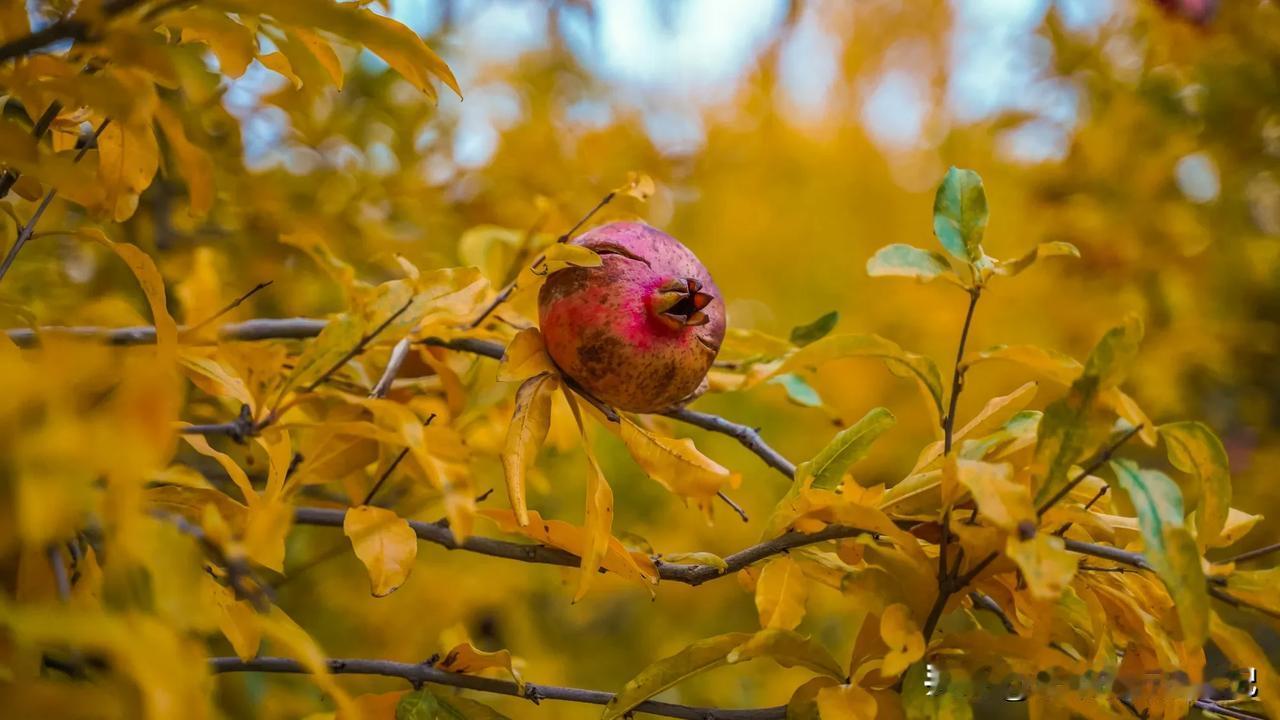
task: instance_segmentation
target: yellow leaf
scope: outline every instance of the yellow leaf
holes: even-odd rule
[[[1259,689],[1258,699],[1269,717],[1280,717],[1280,694],[1267,692],[1265,688],[1280,688],[1280,674],[1276,670],[1267,652],[1263,650],[1248,632],[1227,624],[1215,612],[1209,611],[1209,633],[1214,643],[1236,668],[1253,668],[1257,674],[1256,685]]]
[[[126,264],[134,275],[145,296],[151,311],[154,324],[156,328],[156,343],[159,356],[165,360],[174,359],[177,345],[177,326],[167,309],[166,294],[164,280],[151,257],[134,245],[125,243],[117,243],[111,240],[101,231],[94,228],[86,228],[80,233],[107,247],[117,254]]]
[[[816,704],[822,720],[875,720],[877,711],[877,703],[875,698],[870,692],[858,685],[840,685],[838,686],[821,688],[816,695]]]
[[[1038,387],[1036,382],[1032,381],[1024,384],[1008,394],[993,398],[986,403],[976,416],[953,434],[953,443],[982,431],[993,424],[1004,422],[1007,413],[1011,414],[1019,411],[1033,398]],[[925,447],[918,458],[912,474],[920,472],[943,454],[944,442],[939,440]]]
[[[727,657],[727,663],[734,664],[760,657],[769,657],[784,667],[792,667],[801,666],[836,679],[843,679],[845,674],[842,668],[826,649],[811,639],[786,629],[776,628],[768,628],[755,633],[748,641],[731,651]]]
[[[240,491],[247,505],[252,505],[258,501],[258,496],[251,484],[246,473],[227,455],[211,447],[204,435],[192,434],[185,434],[180,436],[199,453],[216,460]]]
[[[920,630],[906,605],[900,603],[891,605],[885,609],[880,618],[880,635],[888,650],[880,670],[881,676],[890,677],[898,675],[923,656],[925,649],[925,642]]]
[[[130,218],[136,210],[139,196],[150,184],[159,166],[159,148],[151,124],[112,122],[104,130],[98,138],[99,171],[102,185],[107,191],[106,201],[108,213],[115,221],[122,222]]]
[[[300,77],[295,73],[287,56],[280,52],[273,52],[266,55],[261,55],[257,58],[262,65],[282,76],[292,84],[295,89],[301,88],[303,83]]]
[[[704,565],[715,567],[723,571],[729,569],[726,561],[716,554],[708,552],[690,552],[686,553],[663,553],[661,560],[667,564],[681,564]]]
[[[612,540],[611,529],[613,517],[613,493],[593,454],[576,400],[567,388],[562,388],[583,439],[583,446],[589,465],[584,522],[584,537],[581,558],[579,583],[573,602],[580,600],[586,593],[604,559]]]
[[[581,557],[585,546],[585,532],[582,528],[560,520],[545,519],[536,511],[529,511],[529,524],[523,527],[519,524],[514,513],[509,510],[480,510],[478,514],[495,522],[502,531],[525,536],[539,543],[562,549]],[[657,573],[652,563],[646,555],[629,551],[617,538],[610,538],[601,566],[621,577],[650,585],[657,583]]]
[[[1030,540],[1021,540],[1016,534],[1008,537],[1005,554],[1020,567],[1033,597],[1043,600],[1057,599],[1075,574],[1077,567],[1077,557],[1064,549],[1064,540],[1060,537],[1038,531]]]
[[[232,371],[206,355],[203,351],[193,348],[183,347],[179,355],[179,362],[193,383],[203,391],[216,397],[226,397],[231,398],[254,409],[254,398],[242,379],[234,375]]]
[[[541,374],[559,375],[559,371],[546,352],[542,337],[537,328],[529,328],[519,332],[508,345],[499,364],[497,379],[501,381],[522,381]]]
[[[257,655],[262,635],[262,629],[256,618],[257,613],[247,601],[236,599],[232,589],[219,583],[212,578],[206,575],[204,582],[207,591],[211,593],[218,609],[218,626],[240,659],[247,660]]]
[[[334,679],[328,668],[326,655],[311,637],[278,607],[273,606],[268,614],[258,616],[263,634],[272,641],[272,646],[274,650],[297,660],[311,674],[316,685],[333,699],[340,713],[354,713],[358,711],[353,708],[351,698]]]
[[[1029,488],[1011,479],[1013,472],[1012,466],[1006,463],[997,464],[967,460],[957,460],[956,467],[958,480],[972,495],[981,513],[996,526],[1008,532],[1015,532],[1021,522],[1033,521],[1036,516],[1031,500]]]
[[[171,107],[163,103],[157,106],[155,117],[168,142],[168,146],[172,151],[183,178],[186,182],[189,198],[188,211],[193,217],[201,218],[207,215],[214,201],[214,188],[213,183],[214,167],[212,159],[206,151],[189,140],[181,119]]]
[[[474,674],[490,668],[504,669],[513,679],[522,693],[524,684],[520,674],[513,666],[513,659],[511,653],[505,649],[493,652],[480,651],[469,642],[463,642],[452,648],[436,666],[441,670],[466,674]]]
[[[584,246],[565,243],[555,243],[548,247],[543,254],[537,270],[541,274],[548,274],[569,267],[598,267],[602,264],[602,260],[596,252]]]
[[[655,184],[652,178],[643,172],[632,171],[627,173],[626,183],[612,191],[616,194],[626,195],[646,202],[655,192]]]
[[[693,500],[705,509],[710,507],[710,500],[725,487],[738,487],[741,475],[730,471],[704,455],[698,450],[691,439],[685,438],[678,439],[662,437],[642,428],[627,416],[621,415],[617,424],[609,423],[605,426],[619,434],[630,454],[652,479],[679,496]]]
[[[344,534],[351,540],[354,551],[369,573],[372,596],[385,597],[403,584],[411,572],[417,552],[417,536],[407,521],[389,510],[366,505],[350,509],[346,513],[343,525]]]
[[[279,498],[268,498],[250,504],[246,514],[246,521],[243,540],[244,551],[255,562],[276,572],[284,573],[285,541],[293,521],[293,509],[290,504]]]
[[[256,54],[256,45],[253,33],[246,27],[236,22],[224,13],[200,8],[191,8],[166,19],[174,25],[181,27],[181,41],[185,43],[192,42],[206,44],[218,59],[221,72],[232,78],[241,77]]]
[[[605,707],[601,720],[618,720],[647,699],[694,675],[726,664],[728,654],[735,648],[748,641],[752,636],[746,633],[729,633],[695,642],[674,655],[667,657],[648,666],[626,684]]]
[[[342,89],[345,75],[339,57],[330,44],[317,34],[303,27],[293,27],[286,33],[297,39],[312,55],[328,74],[332,82],[338,90]]]
[[[526,380],[517,391],[513,416],[508,428],[502,459],[508,490],[509,499],[521,525],[528,525],[528,515],[525,488],[525,473],[545,440],[550,424],[551,399],[558,382],[558,376],[544,373]]]
[[[792,630],[799,625],[804,615],[808,589],[802,568],[787,555],[782,555],[766,564],[760,574],[756,588],[755,601],[762,628],[777,628]]]

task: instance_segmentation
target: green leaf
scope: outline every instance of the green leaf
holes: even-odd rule
[[[981,178],[975,171],[951,167],[939,187],[935,196],[933,225],[935,234],[944,248],[954,257],[972,265],[980,262],[984,255],[981,245],[988,220],[987,202]]]
[[[792,631],[779,628],[771,628],[758,631],[746,642],[732,650],[727,657],[727,662],[732,664],[749,660],[759,657],[770,657],[785,668],[800,666],[841,681],[846,676],[839,662],[834,659],[826,648],[809,638]]]
[[[1093,349],[1080,374],[1072,383],[1067,395],[1046,408],[1039,428],[1035,459],[1040,478],[1036,499],[1037,507],[1054,495],[1067,480],[1067,473],[1083,452],[1090,435],[1090,423],[1098,414],[1095,408],[1095,402],[1100,392],[1117,386],[1128,373],[1136,356],[1143,331],[1141,323],[1136,317],[1129,317],[1124,324],[1108,331]]]
[[[802,406],[813,408],[821,407],[823,403],[822,399],[815,389],[811,386],[799,375],[792,373],[785,374],[776,376],[769,380],[769,384],[781,385],[785,390],[790,401]]]
[[[1057,256],[1068,256],[1080,258],[1080,251],[1070,243],[1059,241],[1054,241],[1040,244],[1024,255],[1017,259],[1005,261],[997,261],[994,268],[995,273],[1006,276],[1014,276],[1024,271],[1040,259]]]
[[[833,489],[839,485],[843,476],[853,464],[865,456],[876,439],[896,422],[894,415],[885,408],[877,407],[870,411],[856,423],[840,432],[811,460],[807,463],[813,478],[812,487],[818,489]]]
[[[874,277],[904,277],[917,279],[923,283],[951,273],[950,263],[942,254],[905,244],[891,244],[880,249],[867,261],[866,268],[868,275]]]
[[[920,383],[929,397],[938,416],[942,415],[942,384],[941,375],[936,365],[927,357],[906,351],[891,341],[876,335],[832,335],[824,338],[793,353],[784,360],[774,372],[774,376],[804,368],[813,368],[838,359],[858,357],[872,357],[881,359],[896,376],[914,378]]]
[[[828,335],[835,327],[839,319],[839,311],[832,311],[823,315],[810,323],[794,327],[791,331],[790,336],[791,343],[800,347],[808,345]]]
[[[481,703],[466,698],[451,696],[446,698],[437,696],[427,687],[404,694],[398,703],[396,709],[396,720],[509,720],[506,716]]]
[[[1144,544],[1144,556],[1168,589],[1179,618],[1185,641],[1197,646],[1202,644],[1208,633],[1209,602],[1206,582],[1201,565],[1199,551],[1192,536],[1183,525],[1184,509],[1180,489],[1169,477],[1159,471],[1142,469],[1133,461],[1117,459],[1110,464],[1120,486],[1128,496],[1135,509]]]
[[[1144,332],[1141,320],[1135,316],[1129,316],[1122,325],[1110,329],[1096,345],[1085,364],[1083,375],[1096,377],[1099,391],[1118,386],[1128,374],[1136,358]]]
[[[450,716],[443,714],[438,699],[427,687],[404,694],[397,704],[395,715],[396,720],[436,720],[440,718],[446,718]]]
[[[748,633],[728,633],[693,643],[676,654],[653,663],[628,682],[606,706],[601,720],[617,720],[649,698],[696,674],[727,664],[729,653],[753,637]]]
[[[1162,425],[1158,429],[1165,442],[1169,461],[1176,469],[1196,476],[1200,489],[1196,520],[1200,546],[1212,546],[1217,540],[1226,522],[1230,508],[1232,488],[1227,454],[1221,441],[1208,426],[1200,422],[1187,421]]]

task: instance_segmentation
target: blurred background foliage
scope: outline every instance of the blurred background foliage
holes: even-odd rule
[[[1280,451],[1280,7],[1270,0],[1192,3],[1121,0],[877,0],[643,1],[407,0],[377,7],[411,25],[450,63],[466,100],[442,93],[438,105],[368,53],[343,55],[344,84],[294,83],[256,61],[233,83],[185,84],[188,133],[214,157],[216,201],[208,217],[192,220],[182,175],[163,167],[122,234],[155,257],[166,277],[186,278],[173,303],[200,291],[227,301],[263,280],[275,284],[235,312],[237,318],[326,314],[344,307],[340,286],[280,234],[309,228],[370,282],[398,277],[397,254],[424,268],[474,264],[500,284],[525,231],[561,233],[632,169],[649,173],[659,188],[647,205],[623,198],[596,219],[638,216],[678,237],[702,258],[726,295],[731,326],[778,334],[837,309],[842,332],[875,332],[950,366],[966,299],[950,285],[867,279],[863,265],[874,250],[895,241],[930,246],[932,192],[949,164],[980,171],[992,206],[986,245],[995,257],[1014,257],[1043,241],[1066,240],[1081,248],[1082,260],[1059,260],[991,289],[978,310],[970,347],[1031,342],[1082,358],[1105,329],[1129,312],[1143,318],[1148,334],[1129,390],[1153,419],[1203,418],[1222,436],[1231,457],[1237,506],[1268,518],[1240,547],[1261,544],[1276,533],[1280,504],[1273,477]],[[615,689],[644,665],[697,639],[754,624],[753,599],[730,579],[699,589],[665,584],[656,598],[611,579],[579,605],[569,605],[574,570],[521,566],[424,547],[411,580],[392,597],[373,599],[357,561],[348,551],[289,575],[280,602],[332,655],[421,660],[439,649],[441,633],[461,623],[481,647],[506,647],[525,660],[532,680]],[[777,384],[708,397],[696,406],[757,427],[786,456],[805,459],[872,405],[890,406],[901,421],[861,466],[864,480],[891,483],[905,474],[934,430],[915,389],[870,359],[825,366],[814,380],[823,408],[798,407]],[[91,245],[53,235],[28,247],[0,290],[6,300],[20,298],[39,323],[121,325],[149,322],[144,301],[109,291],[130,286],[124,270]],[[650,538],[658,551],[731,551],[758,540],[758,531],[723,513],[714,527],[646,479],[613,438],[601,438],[603,463],[617,495],[615,532]],[[714,671],[660,697],[692,704],[767,705],[783,702],[805,675],[763,665]],[[233,716],[296,717],[316,710],[318,691],[304,679],[244,675],[218,679],[224,709]],[[745,475],[737,498],[754,517],[765,517],[786,483],[727,437],[697,435],[704,452]],[[578,519],[583,477],[579,454],[545,452],[530,504],[548,515]],[[970,374],[959,417],[1029,379],[1008,366],[987,365]],[[818,589],[803,628],[833,648],[848,648],[839,594]],[[333,531],[300,527],[290,538],[288,563],[296,569],[347,544]],[[476,488],[501,487],[501,468],[493,456],[477,459]],[[467,441],[497,451],[502,424],[476,423]],[[55,202],[42,228],[73,226],[77,206]],[[476,396],[479,411],[509,417],[509,396]],[[343,679],[356,691],[394,689],[392,679]],[[521,701],[494,699],[494,706],[517,718],[535,712]],[[594,717],[597,709],[560,705],[554,717]],[[1063,389],[1045,386],[1032,407],[1040,408]]]

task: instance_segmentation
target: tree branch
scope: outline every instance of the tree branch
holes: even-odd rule
[[[1140,424],[1129,429],[1097,455],[1076,477],[1065,485],[1042,505],[1037,511],[1037,517],[1040,517],[1078,485],[1087,477],[1102,467],[1112,456],[1117,450],[1142,429],[1144,425]]]
[[[803,546],[870,533],[862,529],[833,524],[816,533],[789,532],[725,557],[726,568],[722,569],[712,565],[664,563],[659,559],[654,560],[661,579],[696,586],[711,580],[733,574],[763,559]],[[408,521],[419,539],[439,545],[450,550],[462,550],[522,562],[579,568],[581,561],[578,556],[560,549],[542,545],[510,542],[490,538],[471,536],[460,544],[444,521],[434,523]],[[339,508],[301,507],[295,509],[295,524],[341,528],[347,510]]]
[[[14,243],[0,263],[0,281],[5,276],[16,259],[17,255],[34,234],[35,227],[57,194],[57,189],[51,187],[47,192],[31,216],[19,231]],[[87,143],[81,148],[72,162],[79,162],[91,147],[95,147],[98,138],[111,120],[107,118],[100,123],[93,136],[93,142]]]
[[[552,700],[604,705],[613,699],[614,693],[574,688],[526,683],[523,691],[513,682],[479,676],[448,672],[426,663],[409,663],[372,659],[328,659],[327,665],[330,672],[336,674],[374,675],[401,678],[415,685],[429,683],[527,699],[536,703],[542,700]],[[635,711],[688,720],[781,720],[786,717],[786,707],[778,707],[737,710],[688,706],[649,700],[637,706]],[[289,658],[265,657],[244,660],[234,657],[209,658],[210,669],[215,674],[237,672],[297,673],[304,674],[308,672],[299,662]]]
[[[754,454],[761,458],[765,463],[790,479],[795,479],[796,466],[766,443],[756,429],[730,421],[717,415],[701,412],[686,408],[679,408],[663,413],[667,417],[710,431],[726,435],[733,438]]]
[[[79,17],[70,17],[54,23],[38,31],[0,45],[0,62],[31,54],[52,44],[65,40],[83,41],[89,38],[93,27],[90,22]],[[104,20],[110,19],[142,4],[143,0],[107,0],[98,11]]]
[[[308,339],[317,336],[327,324],[325,320],[306,318],[253,319],[221,326],[215,339],[192,339],[192,345],[208,345],[226,341],[253,341],[271,339]],[[156,339],[154,326],[138,326],[112,329],[82,326],[76,327],[48,326],[34,329],[20,328],[6,330],[8,338],[21,348],[39,347],[41,336],[59,336],[101,341],[109,345],[126,346],[154,344]],[[756,430],[712,414],[680,408],[663,414],[668,417],[706,430],[731,436],[770,466],[790,478],[794,478],[795,465],[767,444]],[[453,338],[427,337],[419,341],[424,344],[500,360],[505,350],[500,343],[474,338]],[[232,427],[228,424],[206,426],[210,432],[227,434]]]

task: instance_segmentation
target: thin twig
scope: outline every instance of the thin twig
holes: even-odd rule
[[[978,591],[974,591],[969,594],[969,598],[973,604],[974,608],[989,611],[996,615],[1008,633],[1013,635],[1017,635],[1017,631],[1010,618],[994,599],[984,593]]]
[[[975,287],[968,290],[970,298],[958,345],[948,410],[947,414],[943,419],[944,443],[944,455],[950,453],[953,441],[954,427],[959,395],[963,387],[965,368],[963,364],[963,356],[965,347],[978,301],[981,293],[981,287]]]
[[[402,365],[411,349],[412,341],[410,337],[405,337],[398,341],[391,351],[387,365],[382,375],[370,392],[369,397],[375,399],[384,397],[389,391]]]
[[[927,644],[950,598],[964,586],[956,582],[963,560],[963,555],[956,558],[953,568],[948,562],[948,550],[951,540],[950,522],[951,516],[951,506],[947,499],[943,497],[944,506],[941,521],[941,534],[937,570],[938,593],[922,628],[922,633]],[[948,412],[941,422],[944,435],[944,455],[950,455],[953,443],[954,428],[959,396],[963,388],[965,372],[963,361],[964,351],[970,331],[977,304],[981,294],[981,287],[967,288],[969,301],[957,348]]]
[[[604,705],[613,700],[614,694],[601,691],[528,683],[522,689],[513,682],[474,675],[448,672],[427,663],[408,663],[371,659],[330,659],[325,662],[330,673],[369,675],[401,678],[417,686],[427,683],[522,698],[535,702],[552,700]],[[728,709],[697,707],[649,700],[637,705],[634,711],[689,720],[781,720],[786,717],[786,708],[781,706],[755,709]],[[299,662],[290,658],[262,657],[246,660],[234,657],[217,657],[208,659],[212,673],[247,672],[290,673],[308,673],[307,669]]]
[[[21,229],[15,241],[4,258],[0,263],[0,281],[6,275],[24,245],[31,239],[36,225],[57,194],[57,189],[51,186],[31,216]],[[107,117],[99,125],[93,137],[93,142],[85,144],[75,156],[73,163],[82,159],[89,149],[96,146],[97,140],[110,121]]]
[[[1224,706],[1212,700],[1201,699],[1196,701],[1192,704],[1199,709],[1239,720],[1269,720],[1264,716],[1238,710]]]
[[[74,16],[53,23],[38,31],[15,39],[0,46],[0,63],[19,57],[29,55],[50,45],[65,40],[83,41],[90,37],[93,26],[89,21],[78,16]],[[109,0],[98,7],[95,13],[104,20],[110,19],[140,5],[145,0]]]
[[[273,600],[269,586],[257,578],[246,559],[228,557],[218,545],[207,537],[202,528],[191,523],[181,515],[161,512],[154,512],[152,517],[172,524],[181,532],[195,539],[212,561],[226,572],[227,583],[234,591],[237,599],[247,600],[260,613],[268,609]]]
[[[1067,495],[1087,477],[1102,467],[1112,456],[1117,450],[1142,429],[1144,425],[1140,424],[1127,430],[1116,440],[1109,445],[1097,456],[1073,479],[1066,484],[1042,505],[1037,510],[1037,517],[1041,517],[1059,501]]]
[[[833,524],[815,533],[789,532],[725,557],[725,568],[712,565],[655,562],[661,579],[695,586],[711,580],[733,574],[759,561],[798,547],[871,533],[863,529]],[[418,538],[452,550],[459,549],[495,557],[531,563],[571,567],[580,567],[580,558],[573,553],[547,546],[504,541],[472,535],[460,544],[444,522],[429,523],[418,521],[408,521]],[[339,508],[297,507],[294,514],[296,524],[342,528],[346,510]]]
[[[53,100],[44,112],[35,122],[32,129],[32,134],[38,144],[63,107],[59,100]],[[20,176],[20,171],[9,167],[0,176],[0,198],[5,198]]]
[[[518,273],[516,278],[512,278],[478,316],[467,325],[468,329],[474,329],[482,323],[504,302],[511,296],[517,286],[518,278]],[[585,215],[568,231],[559,237],[556,242],[561,243],[567,242],[577,230],[615,197],[617,191],[610,191]],[[545,254],[542,254],[529,265],[534,269],[545,263]]]
[[[386,481],[405,458],[411,449],[406,445],[397,455],[380,476],[365,496],[361,504],[364,505],[369,505],[372,501],[374,497]],[[431,413],[423,423],[423,427],[429,426],[436,417],[436,413]]]
[[[1280,551],[1280,543],[1276,543],[1241,553],[1223,562],[1226,563],[1241,563],[1246,561],[1253,560]]]
[[[351,360],[363,352],[370,342],[378,336],[407,310],[412,304],[414,299],[410,298],[397,310],[371,331],[363,335],[358,343],[327,370],[303,389],[304,393],[312,392],[337,372]]]
[[[1233,607],[1250,610],[1274,619],[1280,619],[1280,612],[1254,604],[1232,595],[1211,584],[1207,588],[1210,596]]]
[[[255,287],[244,293],[209,317],[195,324],[184,329],[185,333],[192,333],[213,322],[235,309],[255,294],[273,284],[274,281],[269,280],[257,284]]]
[[[727,504],[741,519],[745,523],[749,523],[749,519],[748,515],[743,508],[742,508],[723,491],[717,491],[717,497]]]
[[[71,582],[61,552],[56,543],[51,543],[46,550],[47,558],[54,577],[55,585],[60,601],[64,603],[69,602],[71,595]]]
[[[767,444],[756,429],[730,421],[717,415],[701,412],[686,408],[681,408],[662,413],[669,418],[710,431],[726,435],[733,438],[754,454],[761,458],[765,463],[790,479],[794,479],[796,470],[795,465]]]

